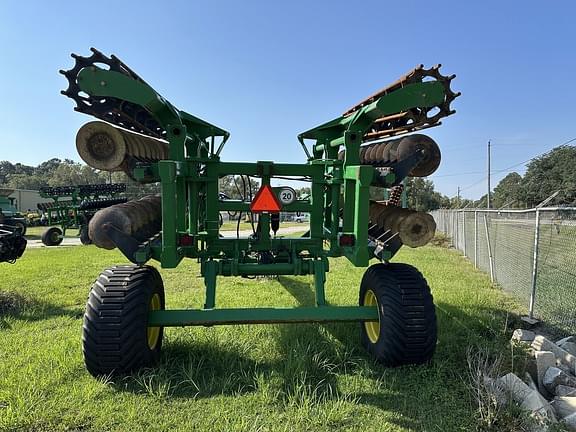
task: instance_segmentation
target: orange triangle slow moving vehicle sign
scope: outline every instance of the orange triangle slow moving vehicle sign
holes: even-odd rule
[[[263,185],[258,191],[255,196],[250,205],[251,212],[255,213],[268,212],[275,213],[280,211],[281,206],[270,185]]]

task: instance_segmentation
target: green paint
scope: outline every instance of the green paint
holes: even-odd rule
[[[248,308],[189,310],[170,310],[150,312],[148,322],[149,326],[162,326],[166,327],[173,326],[211,325],[266,323],[326,322],[331,321],[362,321],[367,320],[374,321],[378,320],[378,310],[374,307],[346,306],[325,306],[319,307],[273,308]]]
[[[328,265],[328,257],[346,256],[355,266],[366,267],[374,253],[368,246],[369,188],[376,170],[371,166],[360,165],[359,152],[362,139],[376,118],[416,108],[429,108],[439,105],[446,96],[442,83],[426,82],[410,84],[385,94],[350,115],[339,117],[301,134],[298,138],[303,145],[305,139],[315,140],[311,153],[306,149],[308,160],[302,164],[286,164],[264,161],[245,163],[220,161],[220,151],[230,135],[227,131],[178,109],[147,84],[117,72],[104,70],[94,66],[82,69],[78,76],[79,87],[92,96],[112,97],[133,103],[147,110],[165,130],[170,149],[170,159],[154,163],[141,163],[133,172],[135,179],[154,179],[160,181],[162,194],[162,224],[161,245],[145,241],[136,255],[142,264],[149,259],[159,260],[163,268],[175,268],[184,257],[199,260],[206,287],[205,308],[210,310],[157,312],[151,313],[151,323],[159,325],[215,324],[253,322],[288,322],[367,319],[376,317],[376,311],[358,307],[326,307],[324,287]],[[310,231],[304,238],[271,238],[269,230],[270,218],[268,214],[260,214],[259,231],[247,238],[221,238],[219,230],[219,211],[249,213],[249,201],[219,201],[218,180],[227,175],[245,175],[257,178],[262,185],[271,184],[274,178],[287,176],[306,177],[310,180],[311,195],[284,206],[283,211],[310,213]],[[215,309],[217,276],[282,275],[313,275],[317,308],[275,309]],[[338,243],[341,234],[354,235],[354,246],[342,247]],[[343,146],[346,151],[344,160],[338,160],[338,152]],[[384,181],[394,184],[395,176],[391,172]],[[386,250],[383,256],[392,256]]]

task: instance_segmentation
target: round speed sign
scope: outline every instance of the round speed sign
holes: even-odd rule
[[[286,205],[293,203],[296,199],[296,194],[295,190],[289,187],[282,187],[279,191],[278,195],[279,201],[280,199],[281,204]]]

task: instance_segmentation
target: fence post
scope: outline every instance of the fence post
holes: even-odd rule
[[[455,247],[455,241],[454,226],[454,222],[453,211],[451,210],[449,214],[450,232],[451,241]]]
[[[484,220],[485,232],[487,244],[489,259],[489,264],[491,281],[493,284],[494,280],[494,277],[493,260],[491,248],[489,232],[486,214],[484,216]]]
[[[478,228],[477,230],[478,225],[477,216],[478,216],[478,212],[476,209],[474,212],[474,264],[477,269],[478,267]]]
[[[456,209],[453,214],[455,222],[455,235],[456,249],[460,250],[459,243],[460,243],[459,232],[459,227],[458,212]]]
[[[464,255],[468,257],[466,249],[467,243],[466,236],[467,238],[466,227],[466,213],[463,209],[462,213],[463,223],[462,223],[463,243]]]
[[[537,207],[536,212],[535,228],[534,243],[534,249],[532,271],[531,287],[531,291],[529,307],[529,319],[533,319],[534,310],[535,302],[537,279],[538,250],[539,237],[540,227],[540,209]]]

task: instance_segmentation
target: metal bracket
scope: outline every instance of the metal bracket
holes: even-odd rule
[[[118,248],[122,252],[125,257],[135,264],[144,264],[150,257],[149,245],[146,243],[142,243],[135,238],[126,234],[115,226],[109,223],[102,226],[102,230]],[[145,252],[146,260],[137,259],[137,252]]]

